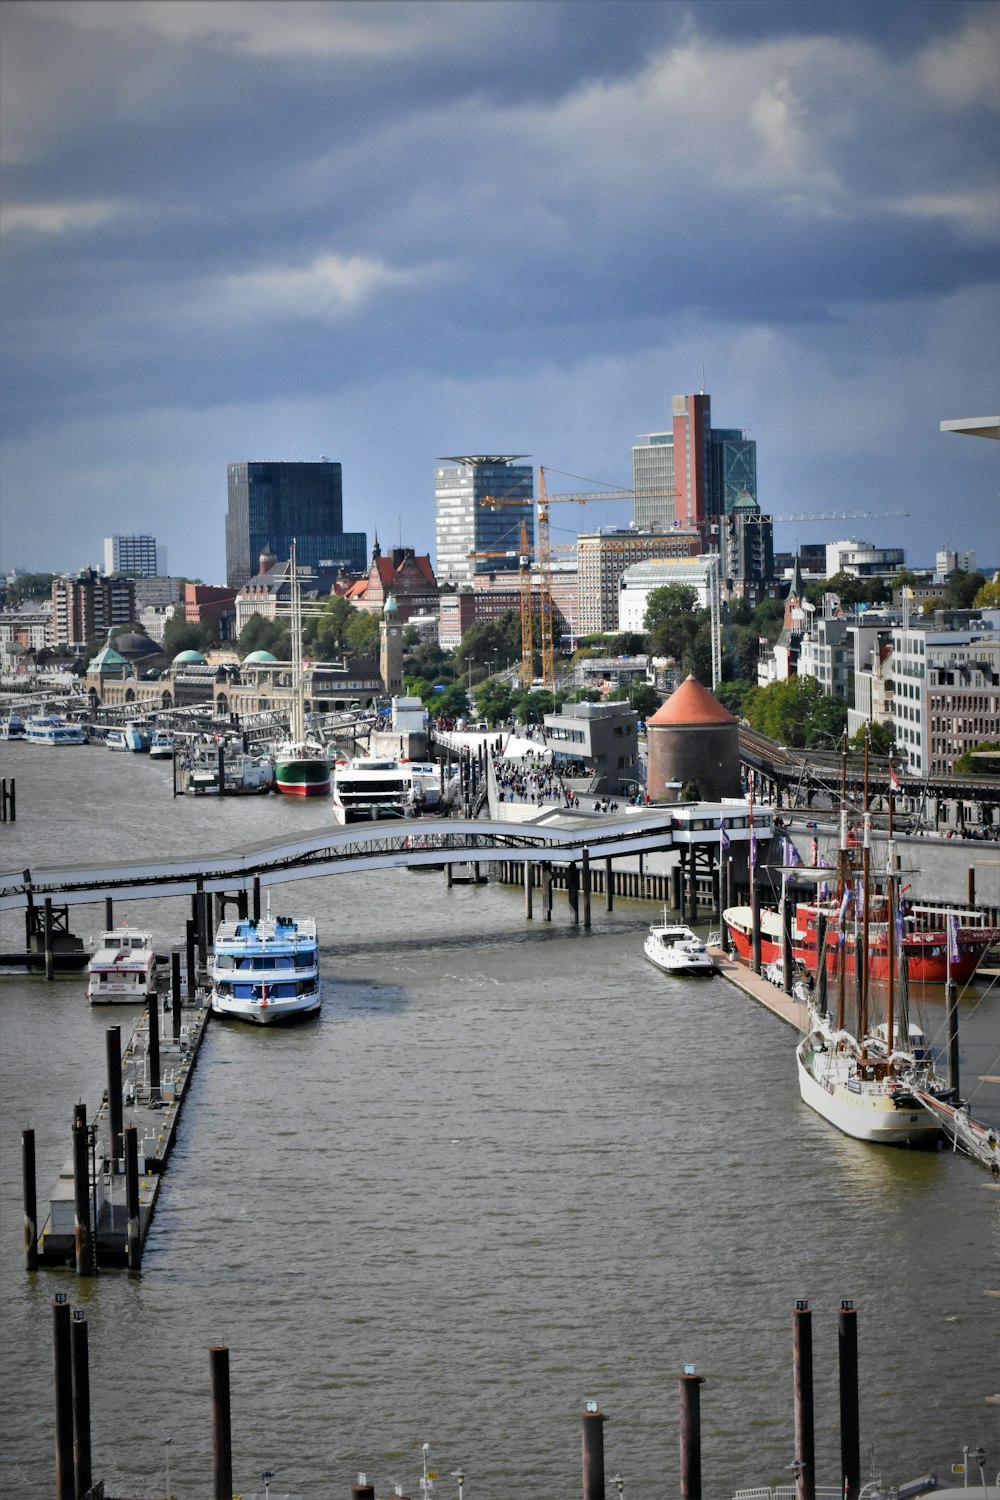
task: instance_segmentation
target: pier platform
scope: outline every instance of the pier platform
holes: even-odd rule
[[[206,991],[198,991],[192,1001],[182,1001],[180,1039],[174,1040],[169,996],[159,995],[154,1003],[159,1006],[159,1089],[152,1088],[149,1041],[149,1009],[144,1010],[122,1055],[122,1130],[134,1127],[137,1133],[139,1182],[139,1242],[144,1245],[155,1210],[161,1179],[175,1141],[179,1117],[211,1012]],[[113,1156],[107,1089],[93,1119],[89,1161],[89,1195],[98,1269],[128,1265],[128,1217],[124,1158]],[[49,1200],[49,1213],[38,1240],[38,1266],[59,1267],[75,1263],[75,1190],[72,1154],[60,1171]]]
[[[724,952],[720,947],[712,946],[709,950],[718,967],[720,975],[746,994],[756,1000],[772,1013],[802,1032],[808,1028],[808,1007],[793,997],[785,994],[783,990],[762,976],[757,975],[737,958]]]

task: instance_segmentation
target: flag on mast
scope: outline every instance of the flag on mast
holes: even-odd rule
[[[889,779],[890,791],[893,793],[899,793],[901,789],[901,783],[894,767],[890,761],[889,772]]]

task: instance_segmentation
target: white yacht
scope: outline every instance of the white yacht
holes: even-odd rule
[[[717,966],[706,946],[689,927],[682,923],[668,921],[665,910],[662,921],[651,925],[644,944],[644,951],[648,959],[663,971],[672,974],[712,975],[718,972]]]
[[[318,1011],[322,1002],[318,963],[318,940],[315,920],[280,915],[272,917],[268,908],[267,916],[259,919],[239,918],[222,922],[217,929],[211,963],[211,1005],[213,1012],[262,1024],[269,1024]]]

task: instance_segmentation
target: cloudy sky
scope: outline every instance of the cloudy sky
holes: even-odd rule
[[[743,427],[757,442],[759,500],[774,516],[868,511],[867,519],[778,523],[779,546],[849,535],[906,547],[908,562],[931,563],[937,546],[976,548],[981,561],[1000,563],[999,444],[939,432],[940,420],[1000,411],[998,118],[1000,6],[976,0],[523,0],[3,0],[0,9],[2,447],[0,451],[0,565],[62,571],[99,561],[104,534],[151,530],[168,548],[171,572],[223,579],[227,463],[244,458],[337,459],[343,463],[346,527],[433,552],[433,465],[440,454],[505,451],[605,486],[629,486],[635,436],[667,426],[672,395],[706,388],[717,426]],[[561,506],[557,534],[628,519],[628,505]],[[553,473],[549,488],[584,488]]]

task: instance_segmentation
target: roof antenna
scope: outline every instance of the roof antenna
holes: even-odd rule
[[[701,394],[704,395],[705,393],[705,367],[703,362],[702,369]]]

